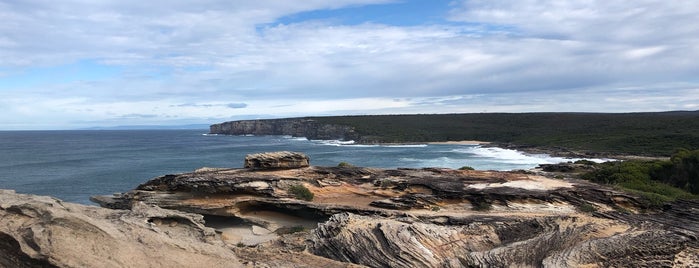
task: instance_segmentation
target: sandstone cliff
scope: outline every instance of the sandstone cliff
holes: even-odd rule
[[[300,118],[296,119],[278,119],[233,121],[210,125],[210,134],[241,135],[290,135],[296,137],[304,137],[314,140],[359,140],[359,136],[352,127],[340,125],[328,124],[323,124],[311,119],[304,119]]]
[[[257,265],[261,258],[283,262],[296,256],[315,260],[306,264],[310,267],[323,267],[322,262],[364,265],[371,267],[604,267],[613,266],[636,267],[695,267],[699,265],[698,222],[696,217],[689,217],[699,206],[698,202],[688,202],[669,207],[664,211],[647,213],[638,198],[601,186],[583,181],[553,179],[531,173],[451,170],[447,169],[378,169],[354,167],[311,167],[281,170],[219,169],[206,168],[190,173],[161,176],[145,183],[128,193],[93,198],[103,206],[129,209],[137,202],[206,215],[204,219],[229,223],[217,226],[224,243],[245,246],[236,248],[237,256]],[[299,199],[290,190],[293,185],[302,185],[315,195],[311,201]],[[282,252],[288,255],[275,257],[273,252]]]

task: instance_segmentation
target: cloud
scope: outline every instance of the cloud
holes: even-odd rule
[[[16,117],[48,122],[101,120],[131,114],[158,115],[147,120],[174,118],[226,118],[256,114],[287,116],[354,113],[523,111],[638,111],[695,107],[699,102],[694,94],[699,86],[699,25],[694,22],[699,15],[699,5],[689,0],[667,1],[527,1],[484,0],[454,1],[443,19],[409,26],[373,22],[340,24],[333,20],[296,19],[292,22],[280,23],[279,18],[303,12],[353,7],[346,12],[361,12],[362,5],[382,5],[390,15],[390,7],[402,2],[377,0],[309,1],[154,1],[48,2],[0,0],[0,75],[0,102],[8,113],[0,116],[2,124]],[[82,72],[68,73],[61,80],[32,77],[34,83],[18,86],[8,81],[37,68],[60,69],[88,61],[87,71],[109,66],[106,75],[85,77]]]
[[[245,108],[248,106],[246,103],[230,103],[226,105],[226,107],[234,109],[238,109]]]
[[[245,103],[236,103],[218,104],[214,104],[206,103],[208,104],[187,103],[183,103],[185,104],[171,105],[169,106],[172,107],[195,107],[199,108],[218,107],[225,107],[235,109],[247,108],[245,107],[249,106]]]
[[[127,119],[132,119],[137,118],[141,119],[146,118],[156,118],[159,116],[155,114],[139,114],[133,113],[131,114],[127,114],[119,116],[118,117],[118,118]]]

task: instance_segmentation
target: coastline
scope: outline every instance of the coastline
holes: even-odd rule
[[[486,145],[491,144],[491,142],[472,140],[463,140],[461,141],[450,141],[432,142],[428,142],[425,144],[435,144],[454,145]]]

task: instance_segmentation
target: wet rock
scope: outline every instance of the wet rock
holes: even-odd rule
[[[253,154],[247,155],[245,158],[244,167],[254,169],[289,169],[307,167],[309,166],[309,157],[304,154],[295,152],[282,151],[280,152],[272,152]]]

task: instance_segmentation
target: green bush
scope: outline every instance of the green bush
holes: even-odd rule
[[[283,227],[276,230],[275,233],[280,234],[278,235],[291,234],[306,231],[306,230],[307,229],[302,226],[293,226],[291,227]]]
[[[472,209],[478,211],[488,211],[492,209],[492,205],[490,202],[484,201],[475,201],[477,202],[472,202]]]
[[[597,164],[597,163],[594,162],[589,160],[583,159],[579,160],[578,160],[573,163],[576,164],[580,164],[584,165],[593,166]]]
[[[352,167],[355,166],[347,162],[340,162],[338,165],[338,167]]]
[[[313,200],[314,196],[314,194],[307,188],[303,185],[301,184],[298,184],[290,186],[288,192],[294,196],[297,199],[309,201]]]
[[[475,170],[473,167],[469,166],[462,166],[462,167],[458,169],[460,170]]]
[[[578,210],[582,212],[589,213],[596,212],[597,210],[597,208],[593,205],[589,203],[585,203],[578,206]]]
[[[596,165],[599,169],[582,175],[581,178],[597,182],[615,185],[621,189],[635,193],[645,198],[650,206],[656,207],[679,198],[696,198],[695,194],[699,193],[699,150],[680,150],[672,156],[670,161],[664,160],[646,161],[636,160],[609,162]]]

